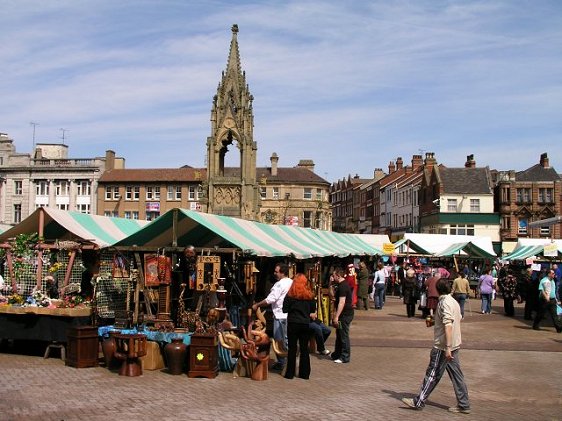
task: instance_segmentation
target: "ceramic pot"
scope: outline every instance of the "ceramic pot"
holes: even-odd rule
[[[171,374],[176,375],[182,374],[187,355],[187,346],[183,342],[183,338],[179,337],[180,338],[173,338],[171,343],[166,344],[164,348],[164,352],[168,368],[168,372]]]
[[[116,366],[117,361],[115,357],[116,345],[115,339],[113,336],[113,332],[109,332],[109,336],[104,339],[102,343],[102,351],[104,358],[105,366],[110,369]]]

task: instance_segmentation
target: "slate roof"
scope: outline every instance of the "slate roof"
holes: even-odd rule
[[[206,179],[206,168],[166,168],[164,169],[115,169],[105,171],[98,181],[102,183],[144,182],[142,183],[157,182],[179,182],[200,181]]]
[[[541,164],[537,164],[523,171],[516,172],[516,181],[530,182],[551,181],[560,181],[560,176],[553,167],[544,168]]]
[[[256,167],[256,177],[259,183],[262,177],[266,177],[267,181],[282,183],[317,183],[329,185],[332,183],[330,183],[307,168],[297,167],[290,168],[284,167],[277,167],[277,176],[271,176],[271,167]],[[226,171],[230,176],[230,170],[235,170],[239,174],[240,168],[227,168]]]
[[[455,194],[492,194],[492,190],[490,184],[489,168],[446,168],[444,167],[439,169],[443,191],[444,193]]]
[[[103,183],[144,182],[142,183],[157,182],[180,182],[199,181],[206,180],[207,172],[205,168],[199,168],[183,167],[181,168],[155,169],[117,169],[105,171],[98,182]],[[330,185],[330,183],[307,168],[293,167],[295,168],[278,168],[277,176],[272,176],[270,167],[259,167],[255,169],[258,182],[264,175],[269,182],[286,183],[317,183]],[[240,177],[240,168],[232,167],[225,168],[225,169],[225,176],[230,177]]]

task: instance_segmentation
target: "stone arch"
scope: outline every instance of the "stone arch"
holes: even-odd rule
[[[221,176],[225,176],[225,167],[241,168],[242,156],[244,149],[243,144],[238,133],[235,130],[227,129],[220,133],[215,148],[218,154],[218,174]],[[229,147],[236,146],[237,153],[232,152]]]

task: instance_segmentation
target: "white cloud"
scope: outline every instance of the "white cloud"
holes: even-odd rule
[[[475,153],[478,164],[518,169],[533,165],[542,151],[550,152],[552,166],[561,155],[559,105],[562,101],[562,29],[559,25],[562,9],[558,2],[546,1],[531,5],[516,1],[427,1],[300,2],[152,1],[2,2],[4,28],[0,36],[0,59],[3,63],[0,130],[14,138],[19,152],[31,149],[31,121],[38,121],[38,140],[56,141],[62,127],[67,128],[71,155],[100,155],[109,147],[126,158],[128,167],[172,167],[186,164],[203,166],[212,99],[226,64],[232,23],[240,24],[239,40],[242,66],[254,98],[255,134],[258,145],[258,165],[268,165],[272,151],[281,155],[280,164],[290,166],[305,158],[315,160],[318,174],[328,174],[330,182],[351,173],[369,177],[375,167],[387,168],[388,162],[401,155],[406,162],[421,150],[435,152],[439,162],[452,166],[462,165],[467,154]],[[162,146],[155,155],[151,149],[155,141]],[[522,152],[505,155],[505,148]]]

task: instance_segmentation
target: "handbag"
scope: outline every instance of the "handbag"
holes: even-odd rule
[[[420,307],[426,307],[427,305],[427,294],[424,292],[423,292],[420,297]]]
[[[557,314],[558,316],[562,316],[562,307],[561,305],[557,305]]]

